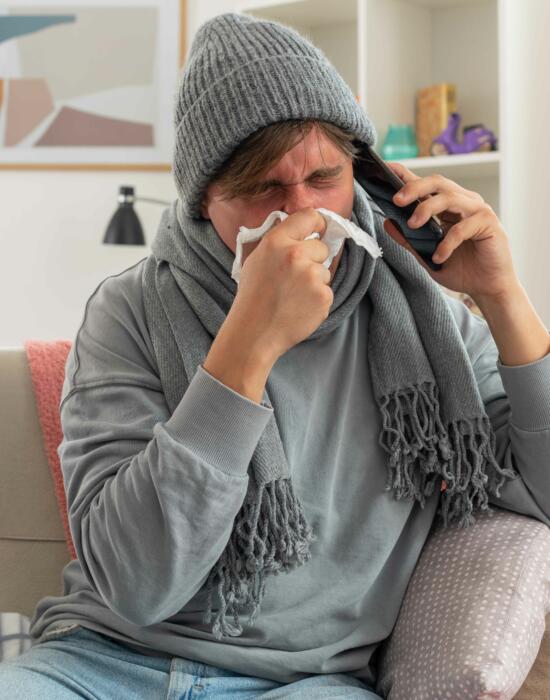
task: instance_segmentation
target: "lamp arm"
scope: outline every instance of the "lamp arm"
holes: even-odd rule
[[[161,204],[170,205],[172,202],[167,201],[153,198],[143,197],[134,197],[134,201],[144,201]]]

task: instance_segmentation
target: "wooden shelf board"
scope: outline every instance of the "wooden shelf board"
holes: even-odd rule
[[[499,173],[500,151],[490,151],[490,152],[416,158],[400,159],[395,159],[413,172],[422,175],[434,173],[440,173],[451,178],[454,176],[462,178],[467,177],[497,177]]]

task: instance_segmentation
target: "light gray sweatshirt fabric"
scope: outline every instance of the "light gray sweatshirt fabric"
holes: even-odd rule
[[[64,438],[59,451],[67,496],[71,531],[78,557],[63,568],[63,595],[43,597],[33,613],[30,631],[34,645],[79,625],[110,636],[145,654],[177,656],[288,684],[312,674],[345,672],[373,685],[375,680],[374,650],[392,632],[408,582],[430,530],[440,492],[434,493],[423,511],[417,502],[396,501],[384,487],[387,478],[386,455],[378,442],[380,414],[372,395],[366,355],[370,303],[366,296],[346,322],[324,338],[299,343],[278,359],[266,383],[277,418],[294,485],[317,537],[310,562],[286,575],[270,577],[259,619],[240,636],[217,642],[202,620],[206,597],[202,585],[225,546],[247,490],[249,462],[273,409],[248,399],[219,381],[200,366],[172,416],[161,389],[152,343],[144,321],[141,262],[103,281],[89,299],[68,359],[60,409]],[[497,460],[520,471],[521,479],[505,482],[500,499],[491,498],[491,504],[536,518],[550,526],[550,355],[522,366],[503,366],[487,323],[454,298],[446,297],[468,352],[480,392],[497,438]]]

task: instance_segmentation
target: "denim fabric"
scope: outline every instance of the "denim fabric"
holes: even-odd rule
[[[325,698],[340,698],[348,700],[381,700],[378,696],[357,678],[343,674],[317,675],[289,684],[248,676],[179,657],[165,658],[142,655],[106,636],[84,628],[78,628],[63,635],[36,645],[19,656],[0,664],[0,700],[73,700],[78,697],[93,700],[111,700],[118,697],[127,700],[246,700],[254,698],[265,700],[288,699],[295,700]]]

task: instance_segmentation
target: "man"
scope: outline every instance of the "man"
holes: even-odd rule
[[[317,208],[329,208],[347,218],[364,213],[353,179],[353,137],[373,140],[370,123],[345,85],[312,46],[287,27],[227,13],[202,26],[191,49],[176,108],[175,172],[179,201],[160,223],[153,256],[102,282],[89,301],[67,365],[61,408],[64,437],[60,450],[72,533],[78,557],[64,568],[64,595],[41,600],[32,619],[33,649],[0,668],[0,697],[149,697],[376,698],[374,651],[390,633],[442,496],[438,487],[424,499],[396,499],[385,487],[389,468],[380,438],[382,406],[375,400],[376,370],[401,347],[390,334],[392,323],[408,305],[389,269],[411,275],[427,299],[451,316],[497,440],[496,458],[503,469],[517,469],[522,478],[508,481],[491,502],[550,522],[550,500],[545,473],[550,432],[550,339],[516,279],[504,231],[480,197],[439,176],[420,178],[394,163],[405,182],[404,196],[423,199],[416,211],[455,223],[439,247],[446,265],[431,277],[446,287],[469,292],[489,318],[487,323],[456,299],[441,300],[416,254],[384,241],[386,264],[346,245],[326,270],[327,245],[306,235],[327,225]],[[248,249],[238,290],[230,276],[238,226],[258,227],[274,209],[290,215]],[[252,622],[240,626],[234,603],[246,594],[262,611]],[[398,328],[405,358],[398,369],[407,375],[420,357],[407,354],[405,324]],[[211,605],[212,581],[221,600],[213,627],[203,614]],[[292,478],[262,478],[273,466],[287,461]],[[375,346],[380,321],[393,342]],[[380,315],[385,283],[395,293]],[[429,357],[434,365],[439,355],[454,350],[450,341]],[[384,222],[390,237],[407,247],[396,228]],[[413,287],[409,287],[411,309],[421,321]],[[297,90],[295,86],[316,85],[320,93]],[[461,389],[461,382],[446,381],[457,396]],[[184,393],[174,390],[189,374]],[[246,578],[260,587],[237,585]],[[423,465],[414,463],[415,480]],[[441,471],[431,485],[441,486]]]

